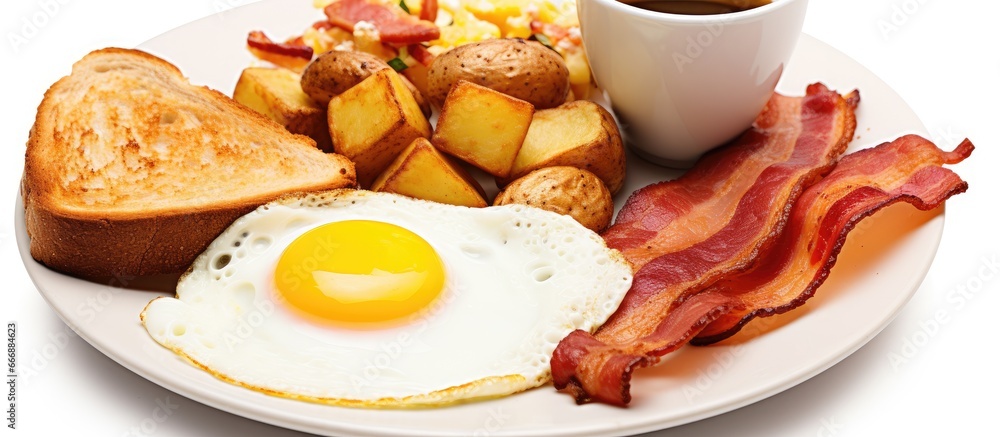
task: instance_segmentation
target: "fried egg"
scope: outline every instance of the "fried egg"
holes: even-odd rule
[[[593,331],[614,312],[632,283],[631,268],[618,252],[606,247],[602,239],[569,217],[522,205],[475,209],[428,202],[390,194],[348,190],[284,198],[261,207],[236,221],[210,245],[179,281],[175,298],[155,298],[141,313],[142,324],[155,341],[221,379],[273,395],[339,405],[382,407],[445,405],[457,401],[505,396],[544,384],[550,378],[549,361],[556,344],[574,329]]]

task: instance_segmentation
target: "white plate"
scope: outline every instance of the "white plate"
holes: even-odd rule
[[[807,305],[788,315],[759,321],[746,329],[763,335],[741,335],[721,345],[704,348],[687,347],[669,356],[661,366],[637,371],[632,383],[632,406],[623,409],[600,404],[577,406],[570,396],[554,391],[550,385],[511,397],[438,409],[410,410],[362,410],[326,406],[273,397],[225,383],[188,364],[154,342],[139,324],[138,313],[151,298],[165,293],[128,290],[76,279],[49,270],[30,259],[21,202],[18,198],[16,225],[17,239],[26,270],[44,297],[66,323],[97,349],[134,372],[174,392],[219,409],[267,423],[308,432],[338,435],[624,435],[666,428],[720,414],[779,393],[823,371],[861,347],[885,327],[916,290],[930,266],[942,234],[944,216],[939,211],[920,214],[907,205],[895,206],[866,221],[854,232],[829,280]],[[230,93],[242,69],[252,61],[243,47],[247,31],[261,28],[278,39],[296,33],[321,16],[306,3],[271,0],[232,10],[185,25],[140,46],[177,64],[192,81]],[[802,94],[807,84],[819,80],[842,92],[860,88],[863,100],[858,115],[858,137],[850,149],[870,146],[905,132],[925,133],[921,122],[903,100],[873,74],[843,54],[804,34],[778,88],[788,94]],[[618,204],[635,188],[677,175],[631,158],[627,183]]]

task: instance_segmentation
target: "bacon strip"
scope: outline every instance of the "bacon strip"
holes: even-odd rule
[[[721,316],[739,308],[733,306],[738,304],[735,300],[720,294],[697,294],[682,302],[662,320],[653,332],[634,339],[628,344],[606,343],[583,330],[575,330],[562,340],[554,351],[551,363],[553,381],[557,389],[568,388],[579,403],[596,400],[624,407],[630,400],[630,380],[633,369],[655,364],[660,357],[681,347],[706,326]]]
[[[396,12],[388,7],[363,0],[338,0],[325,7],[324,12],[332,24],[352,32],[355,24],[361,21],[372,23],[379,32],[381,42],[392,44],[412,44],[434,40],[440,38],[440,32],[438,28],[433,22],[421,20],[414,16]]]
[[[301,37],[298,42],[294,41],[283,43],[277,43],[273,41],[261,31],[252,31],[248,34],[247,41],[247,45],[252,54],[258,58],[272,63],[279,66],[296,70],[301,70],[311,61],[313,54],[313,49],[309,46],[301,42]]]
[[[560,390],[571,385],[578,402],[596,400],[623,406],[629,401],[628,382],[633,368],[654,364],[661,356],[686,341],[693,332],[665,328],[680,320],[704,320],[704,313],[688,314],[690,306],[675,307],[683,300],[727,274],[745,270],[779,235],[794,202],[805,186],[812,184],[831,169],[836,158],[844,151],[856,128],[853,110],[859,100],[855,91],[846,99],[817,83],[808,87],[806,97],[792,98],[775,94],[752,128],[735,142],[702,158],[684,177],[641,189],[631,196],[613,228],[604,236],[609,246],[621,250],[637,269],[632,287],[617,310],[593,337],[582,331],[561,340],[551,362],[554,385]],[[622,357],[641,357],[620,368]],[[671,239],[672,233],[690,230],[682,239]]]
[[[430,67],[433,62],[435,57],[427,48],[422,45],[418,44],[412,44],[408,46],[408,50],[409,54],[421,64],[426,67]]]
[[[696,166],[677,179],[650,185],[634,192],[619,213],[614,224],[602,235],[609,246],[618,249],[638,269],[660,255],[685,249],[719,232],[733,218],[740,201],[752,186],[758,183],[765,169],[788,165],[808,165],[807,159],[819,159],[818,167],[828,169],[834,159],[844,151],[853,134],[855,123],[853,112],[860,100],[857,90],[843,98],[818,83],[807,88],[806,98],[790,97],[774,94],[749,131],[733,143],[703,156]],[[802,156],[819,145],[810,142],[823,143],[824,139],[838,140],[827,156]],[[801,150],[798,156],[791,156],[794,150]]]
[[[433,23],[436,19],[438,14],[438,8],[439,8],[437,0],[421,0],[421,8],[419,16],[420,19]]]
[[[755,317],[765,317],[784,313],[804,304],[827,278],[849,233],[859,221],[884,207],[900,201],[908,202],[920,210],[934,209],[950,196],[966,191],[968,186],[959,176],[940,166],[960,162],[969,156],[974,148],[967,139],[952,152],[943,152],[928,140],[910,134],[892,142],[857,152],[843,158],[832,173],[804,193],[794,207],[788,227],[762,263],[754,269],[718,282],[703,293],[731,297],[734,310],[712,323],[693,340],[692,344],[710,344],[725,339],[734,334]]]
[[[313,23],[311,27],[317,30],[324,31],[328,30],[334,27],[334,24],[327,20],[320,20]]]
[[[554,40],[554,42],[569,36],[569,32],[565,27],[552,23],[546,23],[539,20],[533,20],[528,24],[532,33],[541,33]]]

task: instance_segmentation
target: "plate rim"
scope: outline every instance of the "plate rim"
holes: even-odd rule
[[[104,343],[108,340],[97,338],[84,327],[79,327],[68,314],[52,301],[53,296],[45,290],[47,281],[40,272],[62,275],[34,261],[29,253],[23,201],[19,186],[15,201],[15,234],[21,259],[32,282],[49,307],[53,309],[62,321],[88,343],[103,354],[132,372],[166,389],[195,401],[223,411],[257,421],[296,430],[317,433],[345,432],[360,435],[393,435],[401,430],[380,424],[377,428],[367,424],[338,422],[334,429],[317,417],[307,417],[284,411],[271,409],[244,399],[233,399],[227,395],[193,384],[180,384],[150,369],[134,356],[120,356]],[[919,268],[911,268],[913,283],[905,293],[901,292],[877,327],[861,337],[855,338],[849,347],[832,352],[817,365],[804,367],[793,377],[750,390],[741,396],[731,397],[690,415],[666,420],[657,416],[622,424],[607,424],[603,429],[574,427],[570,422],[556,431],[519,433],[499,431],[496,435],[605,435],[610,434],[621,435],[666,429],[720,415],[763,400],[796,386],[827,370],[855,352],[884,330],[898,315],[915,294],[924,280],[937,253],[943,237],[945,214],[941,207],[940,214],[923,225],[935,227],[926,231],[933,234],[933,241],[927,241],[928,252]],[[852,60],[848,55],[804,32],[800,37],[796,50],[798,52],[803,41]],[[912,109],[892,88],[864,66],[854,61],[856,67],[864,69],[873,79],[878,80],[885,89],[896,95],[912,114]],[[175,28],[139,45],[140,49],[152,41],[199,21],[213,19],[215,14]],[[442,435],[440,431],[411,429],[406,431],[415,435]],[[925,134],[926,129],[922,122],[914,128]],[[278,2],[265,0],[245,7]],[[538,389],[552,389],[550,385]],[[227,384],[219,379],[218,384]]]

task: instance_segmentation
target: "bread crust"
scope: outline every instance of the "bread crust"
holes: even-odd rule
[[[64,194],[57,193],[59,166],[51,161],[60,157],[50,149],[76,146],[75,138],[60,138],[44,114],[59,104],[55,93],[71,76],[67,76],[52,86],[45,94],[29,136],[21,185],[26,227],[30,240],[30,252],[33,258],[52,269],[88,279],[126,278],[183,272],[210,243],[237,218],[270,201],[289,194],[357,186],[353,163],[343,156],[316,151],[312,140],[300,135],[290,135],[279,125],[213,90],[201,87],[207,97],[222,99],[223,105],[236,111],[243,122],[263,135],[289,135],[296,148],[311,148],[318,159],[325,161],[322,168],[332,169],[333,174],[315,175],[310,182],[279,190],[271,188],[255,195],[240,195],[230,199],[212,199],[199,206],[171,206],[168,201],[147,210],[124,211],[109,207],[89,207]],[[136,50],[109,48],[93,52],[87,56],[103,54],[126,54],[162,66],[164,74],[182,74],[175,66],[155,56]],[[180,175],[187,183],[198,184],[197,175]]]
[[[242,204],[231,204],[210,210],[154,216],[136,216],[128,218],[105,218],[97,216],[72,216],[39,204],[22,183],[22,191],[25,207],[25,222],[30,241],[29,250],[34,259],[52,269],[86,279],[97,280],[114,277],[128,279],[145,276],[180,273],[185,271],[210,243],[238,218],[271,201],[312,191],[307,191],[264,197]],[[343,188],[332,185],[330,189]]]
[[[257,205],[234,206],[198,213],[110,220],[103,218],[66,216],[26,198],[25,220],[28,233],[31,238],[30,251],[33,258],[54,270],[89,279],[113,277],[125,278],[181,272],[236,218],[253,210]]]

